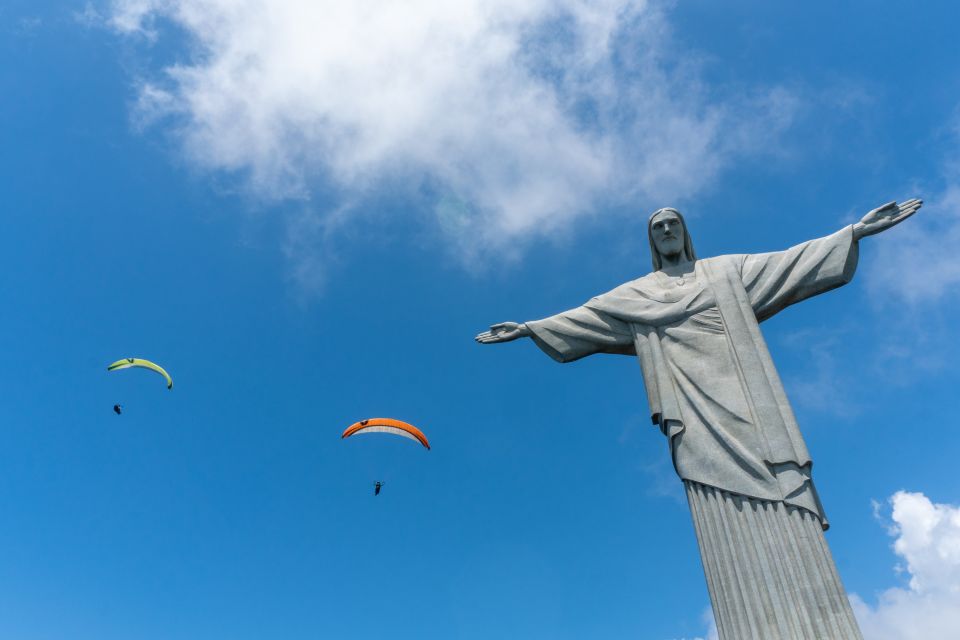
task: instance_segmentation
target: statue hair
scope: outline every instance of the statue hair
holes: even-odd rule
[[[667,212],[674,213],[680,221],[684,234],[684,242],[683,253],[686,259],[692,262],[696,261],[696,257],[693,246],[691,237],[683,216],[678,210],[672,207],[665,207],[657,210],[649,217],[648,224],[648,238],[650,246],[653,268],[654,272],[662,269],[662,259],[660,254],[654,243],[652,232],[652,224],[657,215]]]

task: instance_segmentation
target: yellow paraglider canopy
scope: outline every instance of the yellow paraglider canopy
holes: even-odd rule
[[[171,376],[160,366],[148,360],[137,358],[125,358],[112,363],[107,368],[108,371],[114,371],[128,368],[137,367],[153,370],[163,376],[166,380],[168,389],[172,389],[173,384]]]

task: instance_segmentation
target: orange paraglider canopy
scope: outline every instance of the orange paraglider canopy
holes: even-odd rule
[[[344,431],[341,437],[346,438],[359,433],[388,433],[408,438],[417,441],[429,450],[430,445],[425,435],[417,428],[405,422],[399,420],[388,418],[371,418],[353,424]]]

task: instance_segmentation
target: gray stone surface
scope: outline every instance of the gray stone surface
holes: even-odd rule
[[[741,640],[759,640],[862,639],[856,621],[825,540],[820,521],[812,512],[777,501],[760,500],[685,480],[685,486],[720,638]]]
[[[660,209],[649,218],[648,229],[654,271],[567,311],[538,321],[498,323],[475,338],[484,345],[529,337],[553,359],[566,363],[598,352],[634,355],[640,360],[652,420],[668,439],[676,472],[689,486],[706,486],[733,496],[706,527],[697,518],[699,506],[691,497],[691,508],[721,638],[801,638],[805,629],[818,629],[819,638],[860,638],[845,596],[834,567],[826,544],[797,546],[808,537],[787,518],[774,531],[797,531],[798,538],[773,533],[765,556],[749,545],[743,532],[773,521],[768,518],[739,523],[744,504],[778,504],[784,518],[789,510],[808,512],[823,530],[828,524],[811,477],[811,460],[758,325],[790,305],[848,283],[856,270],[859,239],[892,227],[915,213],[923,203],[915,199],[899,204],[891,202],[866,214],[860,221],[833,234],[779,252],[722,256],[698,260],[682,214],[673,208]],[[794,596],[817,605],[797,608],[796,621],[775,610],[789,594],[772,597],[778,588],[771,562],[784,574],[796,577]]]

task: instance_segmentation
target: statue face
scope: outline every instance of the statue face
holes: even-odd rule
[[[651,223],[651,232],[654,244],[661,256],[672,258],[680,254],[684,248],[684,228],[680,219],[673,211],[664,211],[656,216]]]

